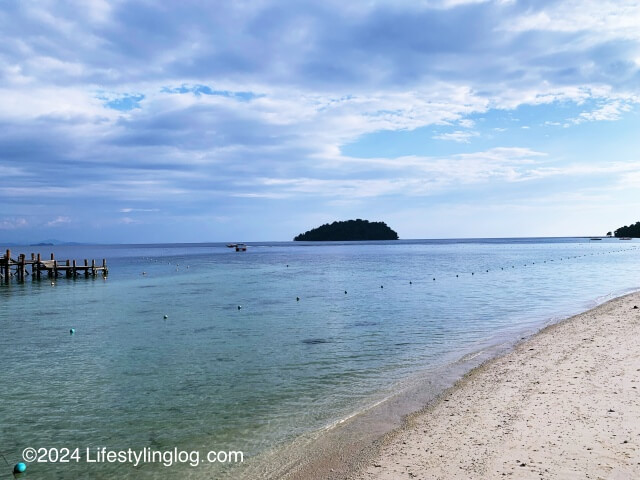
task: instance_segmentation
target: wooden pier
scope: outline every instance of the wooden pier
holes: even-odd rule
[[[52,252],[49,260],[43,260],[40,254],[31,253],[29,260],[25,254],[20,254],[15,259],[11,257],[11,252],[8,248],[5,255],[0,260],[0,281],[9,282],[11,278],[15,278],[22,283],[29,274],[29,268],[31,271],[31,276],[33,280],[40,280],[42,275],[45,272],[48,278],[56,278],[60,276],[65,276],[70,278],[74,278],[81,275],[87,277],[91,276],[96,277],[99,273],[104,276],[108,276],[108,271],[106,259],[102,259],[102,266],[98,265],[95,260],[84,259],[83,264],[78,264],[76,260],[68,260],[60,261],[56,260]]]

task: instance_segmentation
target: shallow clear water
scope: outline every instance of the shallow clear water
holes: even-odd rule
[[[285,243],[251,244],[247,253],[237,253],[219,244],[198,245],[13,247],[14,253],[55,252],[57,258],[108,258],[109,279],[67,279],[15,282],[0,287],[0,451],[13,466],[25,447],[67,447],[123,449],[242,450],[248,463],[266,450],[344,418],[384,397],[403,381],[431,367],[444,365],[474,351],[511,338],[640,286],[637,275],[640,259],[637,241],[570,239],[524,239],[516,240],[366,242],[351,244],[315,244]],[[147,478],[167,476],[206,476],[220,472],[215,466],[98,464],[31,464],[25,478]],[[9,467],[0,467],[0,478],[11,478]]]

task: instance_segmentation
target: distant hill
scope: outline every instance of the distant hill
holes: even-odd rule
[[[339,221],[335,221],[331,224],[326,224],[308,231],[295,237],[293,241],[349,241],[372,240],[398,240],[398,234],[383,222],[369,222],[368,220],[356,219],[357,220]]]
[[[0,245],[9,247],[22,246],[59,246],[68,246],[87,245],[84,243],[72,242],[68,242],[51,239],[43,240],[38,242],[28,241],[16,241],[5,243],[3,243],[0,238]]]
[[[618,228],[614,233],[615,237],[629,237],[640,238],[640,221],[632,225]]]

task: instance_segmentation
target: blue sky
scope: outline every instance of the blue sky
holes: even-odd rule
[[[640,3],[626,0],[442,0],[296,1],[172,2],[78,0],[74,1],[7,1],[0,12],[0,243],[50,239],[93,242],[174,242],[287,240],[305,230],[336,219],[363,218],[386,221],[403,238],[596,235],[640,219]]]

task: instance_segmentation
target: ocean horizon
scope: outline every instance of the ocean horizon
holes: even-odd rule
[[[81,460],[69,463],[35,463],[28,468],[31,476],[53,478],[154,478],[166,473],[187,478],[277,477],[306,457],[318,454],[318,445],[340,447],[356,438],[369,442],[398,425],[404,415],[418,409],[471,368],[549,324],[638,288],[639,242],[605,238],[595,242],[586,237],[442,239],[352,242],[247,242],[247,252],[235,252],[223,243],[11,246],[12,254],[37,252],[61,259],[108,259],[109,276],[15,281],[0,285],[3,309],[0,318],[0,381],[5,387],[0,395],[0,453],[15,464],[25,447],[81,449]],[[243,451],[242,464],[144,463],[86,462],[102,447],[115,451]]]

